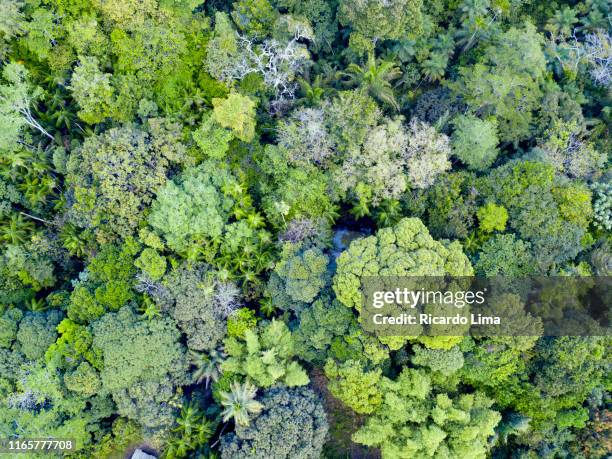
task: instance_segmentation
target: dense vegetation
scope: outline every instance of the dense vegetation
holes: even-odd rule
[[[75,457],[120,457],[137,444],[168,458],[199,457],[288,459],[329,457],[438,458],[605,458],[612,453],[610,337],[376,337],[361,329],[358,319],[360,279],[367,275],[523,275],[608,276],[612,273],[612,191],[610,161],[612,58],[610,3],[606,0],[206,0],[0,0],[0,438],[58,437],[76,440]]]

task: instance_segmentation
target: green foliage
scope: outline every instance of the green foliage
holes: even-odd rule
[[[430,368],[432,372],[439,372],[445,377],[452,375],[463,367],[464,359],[461,350],[456,346],[448,350],[434,349],[430,349],[420,346],[414,346],[413,348],[414,354],[411,359],[412,363],[416,365]]]
[[[76,323],[68,319],[64,319],[58,324],[57,329],[59,336],[55,343],[49,346],[45,354],[46,361],[56,367],[76,367],[80,362],[87,361],[92,364],[95,368],[101,368],[102,364],[101,356],[98,349],[92,348],[93,338],[91,330],[87,327]]]
[[[19,309],[13,308],[9,308],[5,310],[0,318],[0,347],[5,348],[10,348],[17,337],[18,325],[23,317],[23,312]]]
[[[360,362],[353,360],[349,360],[339,365],[334,360],[328,360],[325,366],[325,374],[329,380],[327,387],[331,394],[347,405],[357,413],[366,414],[373,413],[382,403],[384,395],[380,392],[379,385],[381,378],[381,370],[377,369],[369,371],[364,370]]]
[[[466,238],[474,226],[475,220],[477,191],[474,186],[475,177],[471,173],[463,172],[453,172],[440,176],[434,185],[425,192],[412,193],[406,197],[407,208],[425,221],[430,231],[435,237],[458,238]]]
[[[535,268],[535,262],[531,250],[531,244],[520,239],[517,239],[514,234],[499,234],[494,236],[483,244],[479,253],[479,257],[475,265],[475,269],[477,273],[487,276],[493,276],[498,275],[518,277],[524,276],[533,272]]]
[[[453,154],[457,157],[471,169],[480,171],[485,170],[491,166],[495,160],[498,154],[497,146],[498,142],[496,131],[496,123],[485,120],[481,120],[473,116],[467,116],[463,115],[456,118],[453,123],[455,130],[452,137],[452,146]]]
[[[19,344],[20,350],[28,360],[37,360],[43,357],[48,347],[56,341],[57,335],[56,328],[58,324],[62,319],[62,314],[56,310],[50,310],[45,312],[27,312],[19,324],[19,328],[16,335],[16,339]]]
[[[155,249],[149,248],[145,248],[137,259],[135,260],[134,265],[139,268],[150,277],[149,278],[155,281],[160,279],[165,273],[167,265],[165,257],[159,254]]]
[[[134,255],[138,250],[138,246],[132,239],[120,247],[112,245],[105,245],[101,251],[91,261],[88,271],[84,273],[80,280],[75,283],[75,287],[70,296],[70,302],[67,309],[68,317],[78,323],[88,323],[99,317],[107,310],[117,310],[136,297],[131,285],[131,280],[135,270],[133,263]]]
[[[273,276],[277,276],[279,286],[281,291],[277,293],[272,293],[273,300],[276,295],[289,297],[289,303],[294,302],[311,303],[329,280],[328,268],[329,258],[317,247],[306,247],[296,244],[284,243],[279,261],[276,265]],[[296,307],[289,305],[289,309],[297,309]]]
[[[214,273],[204,265],[178,267],[164,277],[161,288],[156,288],[154,283],[150,294],[163,310],[168,311],[187,338],[187,345],[190,349],[198,351],[214,351],[226,334],[226,317],[236,309],[238,300],[238,291],[232,284],[221,282]]]
[[[225,99],[214,98],[212,101],[213,105],[213,118],[220,126],[231,129],[232,133],[239,139],[246,142],[250,142],[255,137],[255,103],[249,97],[243,96],[238,93],[232,93]]]
[[[380,447],[384,457],[430,457],[437,454],[449,457],[462,457],[485,458],[491,447],[488,441],[501,417],[497,412],[489,409],[493,402],[481,393],[464,394],[454,397],[432,388],[430,379],[424,371],[405,368],[395,380],[383,378],[381,385],[384,401],[375,413],[353,436],[353,440],[364,445]]]
[[[459,276],[470,276],[473,272],[470,263],[458,243],[444,244],[433,239],[421,221],[415,218],[405,218],[393,227],[379,230],[375,235],[356,240],[337,259],[337,267],[332,286],[338,299],[348,307],[353,307],[359,310],[361,306],[361,277],[381,275],[386,276],[441,276],[448,274]]]
[[[263,407],[262,413],[247,426],[237,425],[235,433],[226,434],[222,437],[221,448],[221,458],[226,459],[235,459],[252,457],[255,450],[258,457],[290,458],[303,459],[320,457],[327,436],[328,426],[326,415],[319,397],[309,388],[276,388],[266,391],[261,399]]]
[[[99,62],[97,58],[85,56],[80,59],[80,63],[76,68],[73,74],[70,87],[75,101],[79,104],[80,108],[78,115],[82,120],[90,124],[98,123],[109,117],[115,117],[115,90],[111,82],[112,75],[107,73],[102,73],[99,68]]]
[[[101,391],[102,385],[98,372],[87,362],[81,362],[75,370],[64,375],[64,383],[68,389],[84,396],[91,396]]]
[[[230,196],[221,191],[236,186],[237,182],[228,171],[220,171],[212,172],[215,163],[203,163],[200,167],[187,169],[177,180],[168,182],[159,192],[148,219],[151,226],[162,235],[170,248],[178,252],[185,252],[191,244],[202,243],[207,238],[213,239],[221,236],[224,226],[229,218],[231,208],[234,203]]]
[[[299,313],[299,326],[293,333],[296,343],[296,347],[299,357],[307,361],[322,364],[329,357],[339,361],[366,358],[377,364],[388,358],[388,349],[384,346],[374,337],[363,332],[351,311],[338,301],[324,294]]]
[[[493,203],[488,203],[478,209],[477,214],[476,212],[479,222],[479,229],[487,234],[496,231],[504,231],[506,227],[506,223],[508,218],[508,214],[506,210],[503,206],[499,206]]]
[[[567,182],[555,177],[553,166],[544,163],[531,161],[517,161],[508,163],[494,170],[482,183],[481,189],[485,195],[504,205],[507,210],[509,226],[517,232],[521,239],[531,242],[539,269],[546,270],[551,266],[572,258],[581,250],[586,231],[586,227],[591,215],[589,191],[583,187],[565,189]]]
[[[0,2],[0,384],[0,436],[4,438],[71,438],[75,443],[74,457],[122,457],[141,444],[167,458],[307,458],[361,456],[392,458],[604,457],[610,448],[610,339],[598,329],[589,336],[543,337],[545,321],[566,320],[587,335],[594,323],[551,308],[562,297],[568,306],[584,298],[572,277],[601,282],[611,273],[609,1],[470,0],[427,2],[420,0],[236,0],[232,2],[193,0],[4,0]],[[358,313],[367,276],[475,276],[523,279],[531,275],[565,276],[562,287],[546,290],[537,311],[552,316],[543,321],[526,313],[525,281],[507,282],[486,297],[489,310],[509,317],[498,336],[448,336],[432,325],[411,336],[378,336],[365,330]],[[604,307],[610,296],[603,285],[596,290]],[[527,336],[502,336],[516,326]]]
[[[170,181],[158,193],[157,200],[153,203],[148,222],[159,235],[163,236],[168,247],[189,259],[203,259],[248,280],[252,280],[253,276],[269,266],[269,234],[261,228],[264,224],[264,220],[252,206],[252,199],[240,182],[221,164],[208,161],[195,168],[189,168],[174,181]],[[230,221],[232,215],[237,221]]]
[[[253,310],[246,308],[240,308],[231,315],[228,318],[227,328],[228,336],[239,337],[244,337],[246,330],[255,328],[257,324],[257,319]]]
[[[248,426],[250,422],[250,415],[256,416],[263,410],[263,405],[254,399],[256,394],[257,388],[248,382],[243,384],[235,382],[230,386],[230,392],[221,392],[221,404],[224,408],[222,413],[224,423],[233,418],[238,426]]]
[[[108,313],[93,324],[93,347],[99,349],[102,357],[103,365],[100,374],[103,390],[111,394],[121,415],[136,420],[148,427],[157,428],[173,424],[174,410],[170,402],[174,396],[176,387],[187,381],[187,366],[184,348],[179,342],[180,334],[172,320],[165,318],[147,321],[141,319],[130,307],[124,307],[116,313]]]
[[[593,195],[593,217],[594,225],[603,230],[612,230],[612,184],[608,183],[596,183],[592,185]]]
[[[423,5],[420,0],[397,0],[387,3],[370,0],[362,2],[351,0],[342,0],[339,7],[338,18],[342,25],[350,26],[353,31],[351,35],[351,45],[355,47],[357,51],[371,50],[376,40],[398,39],[403,37],[408,31],[415,36],[422,31],[423,19],[421,9]],[[357,42],[361,46],[356,46]]]
[[[260,387],[271,387],[276,381],[281,381],[289,387],[304,385],[308,383],[309,379],[306,373],[300,365],[292,359],[296,353],[294,340],[287,326],[282,321],[273,320],[265,325],[260,324],[257,330],[250,329],[245,331],[244,338],[228,337],[225,341],[225,351],[228,355],[228,359],[221,365],[224,371],[249,377]]]
[[[214,159],[222,159],[228,152],[230,142],[234,137],[230,130],[222,128],[216,123],[211,115],[203,117],[200,127],[191,134],[197,145],[205,156]]]
[[[79,149],[71,154],[68,163],[68,179],[75,201],[69,213],[75,225],[95,228],[98,240],[102,242],[114,239],[118,236],[125,237],[132,234],[142,218],[142,210],[152,202],[156,192],[166,181],[166,174],[171,163],[184,161],[184,147],[177,141],[177,125],[167,124],[153,125],[150,133],[131,126],[111,129],[102,134],[88,138]]]
[[[30,81],[29,72],[21,63],[11,63],[3,67],[2,77],[8,84],[0,85],[0,123],[2,127],[0,138],[0,149],[11,151],[15,150],[25,134],[26,126],[34,129],[43,135],[53,140],[53,138],[39,123],[32,114],[33,104],[42,96],[43,92],[41,88],[33,85]]]
[[[459,67],[459,80],[448,85],[461,96],[473,111],[496,116],[500,140],[516,142],[529,137],[532,123],[533,111],[537,108],[541,93],[539,85],[545,71],[546,62],[542,47],[543,40],[533,25],[526,23],[523,29],[513,27],[499,36],[494,43],[485,48],[481,59],[471,67]]]
[[[239,28],[243,31],[252,36],[259,37],[266,35],[271,29],[273,24],[277,18],[278,13],[267,0],[239,0],[233,4],[232,18]]]

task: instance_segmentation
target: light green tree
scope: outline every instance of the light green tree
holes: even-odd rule
[[[455,130],[451,138],[452,153],[471,169],[480,171],[485,170],[492,165],[498,155],[498,151],[497,147],[498,141],[495,122],[480,119],[471,115],[460,115],[453,122]]]
[[[474,112],[496,115],[497,119],[500,141],[517,142],[528,137],[531,131],[534,111],[538,108],[538,102],[542,94],[539,87],[546,69],[546,60],[542,49],[543,38],[532,24],[527,23],[522,29],[512,28],[498,37],[495,44],[491,44],[486,48],[482,59],[471,67],[459,67],[459,79],[448,84],[456,93],[460,95]]]
[[[337,364],[334,360],[329,359],[325,366],[325,374],[329,380],[327,387],[332,395],[343,402],[357,413],[366,414],[370,414],[377,410],[383,401],[383,395],[380,390],[379,385],[382,376],[382,372],[380,368],[374,369],[369,371],[364,369],[363,363],[355,360],[349,360],[341,364]]]
[[[257,416],[262,410],[264,406],[255,399],[257,388],[248,381],[244,383],[233,382],[230,387],[230,392],[221,391],[221,404],[224,408],[222,413],[224,422],[226,422],[233,418],[238,425],[245,426],[249,425],[251,416]]]
[[[3,67],[2,76],[7,84],[0,84],[0,126],[0,149],[12,151],[19,147],[27,126],[49,139],[54,140],[52,136],[33,115],[34,103],[42,97],[43,93],[41,88],[33,85],[29,79],[29,71],[20,63],[9,63]]]
[[[228,355],[227,359],[222,365],[224,372],[248,376],[260,387],[269,387],[279,380],[289,387],[305,385],[310,381],[303,368],[292,358],[296,355],[296,351],[293,338],[287,326],[284,322],[273,319],[270,323],[260,326],[256,329],[245,330],[244,339],[229,336],[225,341],[225,351]]]
[[[494,401],[479,392],[451,396],[432,387],[429,375],[426,371],[404,368],[395,381],[384,377],[379,386],[384,400],[379,408],[353,436],[353,440],[364,445],[381,448],[383,458],[418,458],[439,457],[486,458],[492,445],[487,441],[495,434],[494,430],[501,418],[500,414],[490,409]]]
[[[236,93],[232,93],[225,99],[213,98],[213,115],[214,119],[220,126],[231,129],[231,130],[237,138],[246,142],[250,142],[255,137],[255,127],[256,123],[255,116],[255,109],[256,103],[247,96]]]
[[[476,213],[479,221],[479,228],[485,233],[490,233],[494,231],[504,231],[506,227],[506,223],[508,219],[508,211],[502,206],[497,205],[494,203],[487,203],[487,204],[479,208]]]

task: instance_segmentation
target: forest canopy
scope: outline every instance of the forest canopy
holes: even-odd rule
[[[366,276],[567,276],[567,289],[577,289],[572,276],[612,276],[612,182],[610,130],[612,125],[612,20],[609,0],[0,0],[0,439],[61,438],[74,442],[67,458],[129,457],[137,447],[160,458],[286,459],[351,458],[606,458],[612,455],[611,336],[375,336],[360,324],[361,290]],[[522,308],[522,297],[508,293],[497,300],[500,308]]]

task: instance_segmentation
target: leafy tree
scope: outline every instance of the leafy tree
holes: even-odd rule
[[[534,272],[535,268],[535,261],[532,254],[530,243],[516,238],[515,234],[499,234],[494,236],[483,244],[479,253],[478,258],[474,266],[476,272],[488,277],[498,275],[513,277],[519,277],[527,275]]]
[[[444,244],[433,239],[422,222],[415,218],[404,218],[395,227],[380,229],[375,235],[355,240],[337,259],[337,267],[332,286],[338,299],[348,307],[361,308],[361,277],[366,276],[442,276],[446,274],[457,276],[468,276],[473,273],[472,268],[460,245],[456,242]]]
[[[381,116],[381,112],[373,99],[362,90],[340,91],[337,97],[330,102],[325,103],[323,107],[327,126],[331,141],[341,153],[349,152],[363,144],[366,137],[371,128],[377,124]]]
[[[272,296],[288,297],[289,309],[297,309],[296,305],[291,307],[291,302],[304,303],[309,303],[313,301],[321,290],[325,287],[329,280],[328,265],[329,259],[319,247],[310,247],[300,244],[284,243],[279,260],[275,267],[270,283],[274,283],[281,290],[277,293],[273,291]]]
[[[431,349],[417,345],[413,347],[414,354],[411,359],[412,363],[418,366],[430,368],[432,372],[438,372],[447,377],[455,373],[463,367],[464,359],[461,350],[456,346],[449,350]]]
[[[290,118],[280,121],[278,129],[278,144],[282,147],[287,150],[289,159],[293,164],[312,163],[325,166],[332,158],[334,145],[325,125],[325,114],[323,110],[319,108],[300,108],[293,112]]]
[[[206,162],[196,168],[189,168],[174,181],[168,182],[158,193],[148,218],[149,223],[158,233],[162,235],[170,248],[180,253],[187,251],[192,244],[205,242],[206,238],[212,239],[219,238],[222,234],[225,225],[229,218],[234,201],[221,190],[239,185],[228,170],[212,173],[216,163]]]
[[[467,115],[463,115],[456,118],[453,123],[455,130],[451,139],[452,150],[454,155],[456,156],[471,169],[476,170],[485,170],[491,166],[495,160],[498,154],[497,146],[498,142],[496,130],[496,123],[485,120],[481,120],[473,116]]]
[[[102,121],[106,118],[114,116],[115,92],[115,88],[112,84],[112,74],[102,72],[99,68],[99,60],[95,57],[82,56],[80,62],[73,73],[70,88],[74,98],[82,109],[78,112],[78,116],[84,121],[90,124],[98,123]]]
[[[165,273],[167,265],[165,258],[154,249],[150,248],[145,248],[134,262],[135,266],[139,268],[151,279],[155,281],[160,279]]]
[[[51,310],[41,313],[31,312],[27,312],[19,324],[19,328],[16,335],[16,339],[20,346],[21,351],[28,360],[37,360],[43,357],[48,347],[56,341],[57,335],[56,328],[58,324],[62,319],[62,314],[56,310]]]
[[[367,190],[367,195],[371,195],[372,204],[377,205],[384,199],[398,198],[407,186],[406,171],[410,177],[418,160],[414,157],[410,149],[408,133],[402,124],[400,117],[393,120],[386,120],[377,126],[373,127],[367,135],[361,148],[349,152],[344,160],[340,170],[336,174],[338,186],[345,192],[355,188],[355,193],[363,198],[364,192],[359,190]]]
[[[143,425],[153,428],[158,428],[171,425],[174,417],[174,409],[169,402],[174,398],[177,387],[187,382],[187,364],[184,347],[179,343],[180,333],[170,318],[163,318],[147,321],[142,319],[129,307],[124,307],[116,313],[108,313],[93,324],[93,346],[101,351],[103,362],[100,377],[103,390],[111,394],[121,415],[137,420]]]
[[[237,93],[232,93],[225,99],[214,98],[212,101],[214,107],[213,112],[213,118],[222,127],[229,128],[238,139],[247,142],[251,141],[255,135],[255,108],[256,104],[248,96],[243,96]]]
[[[598,152],[595,147],[584,134],[576,121],[567,122],[560,120],[555,120],[550,128],[544,132],[544,141],[541,146],[543,158],[558,170],[571,177],[587,179],[597,178],[607,158],[607,154]]]
[[[380,229],[375,235],[356,240],[338,257],[336,273],[333,280],[333,288],[339,301],[346,306],[361,310],[361,300],[362,278],[366,276],[444,276],[448,274],[456,276],[471,276],[474,270],[458,242],[446,243],[435,241],[421,221],[416,218],[404,218],[395,227]],[[461,338],[457,337],[432,337],[424,336],[420,338],[430,348],[450,348]],[[399,349],[408,337],[385,337],[379,338],[392,349]]]
[[[380,447],[384,457],[430,457],[436,454],[452,457],[464,457],[485,458],[491,447],[488,440],[502,416],[489,408],[494,402],[479,392],[454,396],[441,392],[432,387],[429,376],[423,371],[405,368],[395,380],[384,378],[381,383],[381,390],[384,395],[384,402],[378,409],[353,436],[353,440],[364,445]]]
[[[339,365],[334,360],[328,360],[325,366],[325,374],[329,380],[327,387],[332,395],[347,405],[357,413],[368,414],[373,413],[382,404],[383,398],[379,388],[382,373],[380,369],[374,369],[370,371],[364,370],[362,363],[354,360],[349,360]]]
[[[450,151],[449,140],[446,135],[438,133],[435,128],[427,124],[415,120],[410,123],[409,127],[410,131],[409,136],[408,147],[404,155],[408,165],[408,177],[410,186],[414,188],[426,188],[432,185],[437,176],[451,167],[448,157],[450,156]]]
[[[612,229],[612,184],[608,183],[595,183],[592,185],[593,195],[593,221],[594,225],[601,229],[609,230]]]
[[[457,238],[467,238],[475,223],[477,191],[474,185],[474,175],[470,173],[461,171],[441,175],[431,187],[425,191],[418,190],[406,195],[405,200],[406,206],[410,211],[424,220],[432,234],[436,237]]]
[[[0,24],[0,31],[4,40],[8,40],[20,34],[23,20],[23,14],[21,10],[23,4],[18,0],[10,0],[2,3],[0,17],[2,18]]]
[[[177,140],[177,125],[163,124],[147,132],[132,126],[111,129],[102,134],[88,138],[79,149],[71,154],[68,163],[68,179],[75,201],[69,212],[75,225],[94,228],[99,241],[106,241],[117,236],[125,237],[133,233],[142,217],[142,210],[151,204],[156,192],[166,181],[166,174],[171,163],[184,161],[184,148]],[[167,148],[167,142],[175,142],[171,148]]]
[[[314,459],[320,457],[327,435],[328,425],[324,409],[318,396],[309,388],[276,388],[266,391],[261,399],[263,407],[262,413],[247,426],[236,425],[236,432],[222,436],[221,458],[272,457],[282,459],[294,458],[299,459]]]
[[[20,309],[14,308],[9,308],[5,310],[0,318],[0,323],[3,327],[0,327],[0,347],[5,348],[11,348],[17,336],[18,326],[23,317],[23,313]]]
[[[27,371],[22,371],[17,385],[0,400],[0,430],[4,432],[15,432],[15,426],[21,426],[17,434],[25,438],[32,437],[42,432],[55,438],[71,438],[73,442],[73,448],[75,452],[84,451],[92,442],[91,431],[96,429],[98,424],[104,417],[111,416],[113,411],[112,401],[105,397],[97,396],[87,403],[85,399],[66,392],[62,384],[61,375],[52,367],[44,366],[34,361]]]
[[[506,227],[506,223],[508,218],[508,214],[506,210],[503,206],[499,206],[493,203],[488,203],[478,209],[477,214],[480,230],[486,233],[490,233],[497,230],[500,231],[504,231]]]
[[[267,0],[239,0],[233,4],[232,18],[238,27],[249,35],[257,37],[266,35],[271,30],[272,26],[277,19],[278,13]]]
[[[148,220],[157,233],[163,236],[167,244],[171,249],[192,260],[199,258],[216,263],[222,270],[229,270],[251,281],[256,274],[270,266],[267,249],[270,241],[268,232],[260,228],[266,223],[252,205],[252,199],[240,182],[226,169],[222,172],[218,169],[219,163],[206,162],[195,168],[188,168],[182,175],[159,191],[157,199],[153,204]],[[230,223],[232,214],[238,220]]]
[[[92,259],[87,271],[79,280],[74,283],[75,287],[70,296],[70,302],[67,308],[68,317],[72,320],[79,323],[88,323],[99,317],[107,310],[117,310],[135,298],[135,293],[132,288],[131,281],[134,271],[133,259],[138,250],[137,244],[132,240],[128,240],[126,244],[120,247],[108,244],[104,246],[96,256]]]
[[[265,171],[271,176],[269,182],[259,184],[263,198],[262,206],[267,217],[276,227],[284,228],[294,220],[308,219],[324,221],[328,225],[332,223],[337,216],[337,208],[329,192],[331,185],[329,176],[311,166],[289,167],[282,150],[273,146],[268,146],[265,151],[267,163]]]
[[[574,219],[575,209],[581,209],[578,213],[590,214],[589,204],[585,199],[586,190],[575,195],[576,199],[569,202],[563,197],[569,194],[554,190],[558,187],[564,188],[563,181],[555,177],[553,167],[549,164],[533,161],[512,161],[496,169],[483,181],[480,189],[487,196],[504,205],[507,210],[509,226],[517,232],[521,239],[531,242],[533,251],[537,255],[535,259],[541,270],[549,269],[552,265],[561,263],[574,257],[582,248],[586,231],[585,219]]]
[[[363,332],[351,311],[338,301],[326,295],[322,295],[307,308],[303,309],[299,314],[299,326],[293,332],[299,357],[309,362],[320,364],[325,362],[328,357],[338,361],[343,361],[351,359],[357,360],[364,357],[376,364],[380,363],[388,358],[389,351],[374,337]]]
[[[59,336],[55,343],[51,344],[45,353],[45,360],[56,368],[69,367],[77,367],[81,362],[86,361],[92,364],[95,368],[100,369],[103,363],[98,349],[92,347],[93,341],[93,336],[91,330],[87,327],[76,323],[68,319],[64,319],[58,324],[57,329]]]
[[[102,385],[99,374],[87,361],[80,363],[77,368],[73,371],[64,375],[64,383],[68,389],[84,396],[91,396],[97,393],[102,389]]]
[[[266,325],[260,324],[257,330],[246,330],[243,339],[228,337],[225,341],[225,351],[228,355],[227,360],[221,365],[225,372],[248,376],[260,387],[271,387],[276,381],[281,381],[289,387],[305,385],[310,381],[307,374],[297,362],[292,360],[296,353],[294,340],[287,326],[281,321],[273,320]]]
[[[0,137],[0,149],[14,151],[22,141],[26,126],[30,127],[47,138],[53,140],[53,136],[36,120],[33,113],[34,105],[43,93],[41,88],[33,85],[30,81],[29,72],[21,63],[11,63],[3,67],[2,76],[8,84],[0,85],[0,122],[3,127]]]
[[[214,120],[212,115],[205,115],[199,128],[192,133],[193,138],[205,157],[216,159],[222,159],[228,151],[230,142],[234,137],[231,131],[222,127]]]
[[[448,85],[463,98],[472,111],[482,114],[491,114],[497,116],[500,141],[515,142],[528,138],[532,125],[533,111],[537,108],[541,93],[539,86],[545,70],[546,61],[542,48],[542,38],[533,25],[527,23],[523,29],[512,28],[496,37],[495,43],[485,48],[482,59],[471,67],[459,67],[459,80]]]
[[[372,50],[374,44],[377,40],[400,39],[409,31],[416,36],[423,28],[422,4],[421,0],[396,0],[387,3],[376,0],[361,1],[343,0],[339,4],[338,18],[341,25],[350,26],[353,31],[351,35],[351,46],[360,51]]]
[[[153,289],[150,293],[152,297],[161,307],[163,311],[168,311],[187,338],[187,345],[191,350],[200,351],[214,351],[221,342],[226,333],[226,319],[238,306],[238,291],[229,284],[223,283],[218,276],[205,265],[196,265],[191,267],[187,266],[178,267],[165,277],[160,288]]]

